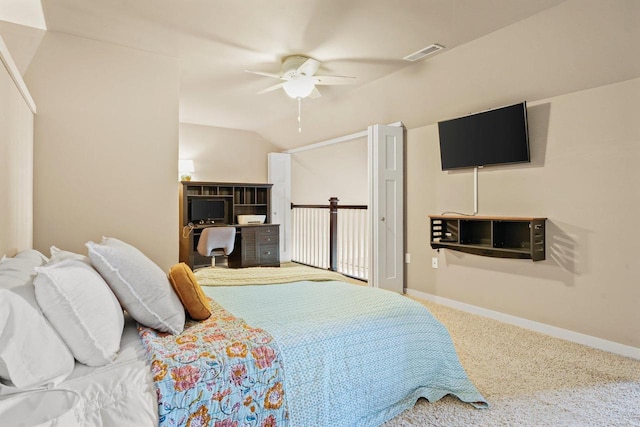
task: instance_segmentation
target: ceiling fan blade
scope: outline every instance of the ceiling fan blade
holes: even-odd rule
[[[310,95],[308,96],[312,99],[315,99],[321,97],[321,94],[319,90],[315,87],[314,88]]]
[[[351,84],[355,83],[356,78],[347,76],[314,76],[318,80],[316,84],[321,85],[342,85]]]
[[[320,62],[312,58],[309,58],[301,64],[298,68],[297,70],[297,74],[304,74],[308,76],[312,76],[318,69],[320,64]]]
[[[276,78],[281,79],[282,79],[282,76],[278,74],[271,73],[258,71],[244,70],[246,72],[263,76]]]
[[[282,87],[285,83],[286,82],[283,82],[266,88],[256,93],[258,94],[262,94],[276,90]]]

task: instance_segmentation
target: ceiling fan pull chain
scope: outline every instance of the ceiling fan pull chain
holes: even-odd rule
[[[298,130],[300,134],[301,132],[301,102],[302,98],[300,97],[298,97]]]

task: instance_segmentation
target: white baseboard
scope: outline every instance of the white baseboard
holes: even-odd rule
[[[509,324],[521,327],[554,337],[563,339],[616,354],[640,360],[640,348],[634,347],[560,328],[534,321],[480,307],[446,298],[407,288],[406,294],[439,304]]]

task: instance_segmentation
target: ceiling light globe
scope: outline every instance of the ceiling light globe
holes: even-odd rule
[[[294,75],[289,80],[284,83],[283,88],[286,94],[290,97],[296,99],[300,98],[304,98],[310,95],[315,87],[316,79],[312,77],[304,75]]]

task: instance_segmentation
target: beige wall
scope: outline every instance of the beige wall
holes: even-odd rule
[[[341,204],[355,204],[368,205],[367,148],[367,137],[325,146],[305,151],[292,153],[291,161],[292,202],[296,204],[327,204],[330,197],[338,197]]]
[[[640,289],[637,285],[640,269],[638,261],[637,241],[640,234],[632,221],[640,216],[640,120],[640,78],[628,81],[529,103],[529,118],[532,164],[486,168],[479,171],[479,213],[483,215],[536,216],[547,217],[547,259],[541,262],[483,257],[445,250],[438,253],[429,247],[428,215],[448,211],[473,212],[473,171],[442,172],[440,168],[437,124],[409,130],[407,145],[407,251],[411,253],[412,261],[407,267],[407,285],[412,289],[640,348]],[[431,269],[430,257],[439,257],[440,269]]]
[[[33,239],[33,115],[4,65],[0,61],[0,205],[2,209],[0,213],[0,255],[12,256],[18,251],[31,248]],[[3,55],[4,60],[11,61],[7,50]]]
[[[51,244],[64,249],[86,253],[84,242],[99,239],[104,235],[119,238],[136,246],[165,270],[178,260],[177,226],[178,222],[177,185],[179,68],[175,60],[110,44],[53,32],[47,32],[25,75],[25,79],[39,108],[35,123],[34,196],[34,247],[48,254]]]
[[[182,123],[179,126],[179,159],[194,159],[194,172],[192,180],[205,181],[260,183],[267,183],[267,153],[281,151],[278,147],[267,141],[254,132]]]

